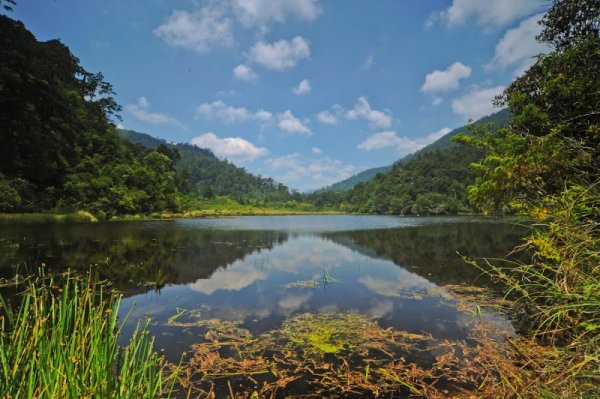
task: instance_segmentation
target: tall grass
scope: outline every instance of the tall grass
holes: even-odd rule
[[[128,344],[124,347],[117,344],[124,323],[118,319],[120,298],[111,292],[93,277],[77,278],[68,275],[58,288],[53,279],[39,278],[28,283],[19,306],[10,306],[0,297],[0,315],[4,314],[0,323],[0,398],[144,398],[169,397],[173,387],[175,375],[153,348],[153,339],[147,331],[148,322],[139,323]]]
[[[522,248],[532,255],[532,262],[474,263],[492,277],[506,285],[507,293],[515,299],[515,310],[523,323],[523,330],[533,338],[553,348],[552,355],[538,364],[536,372],[541,386],[555,394],[546,397],[582,397],[583,391],[600,398],[600,305],[600,183],[596,182],[589,187],[575,186],[565,190],[559,195],[546,198],[545,205],[533,211],[541,221],[539,227],[526,240]]]

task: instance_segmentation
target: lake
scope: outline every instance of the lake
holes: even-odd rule
[[[504,220],[472,217],[392,217],[384,216],[312,215],[308,216],[236,217],[211,219],[150,221],[60,225],[20,225],[0,226],[0,279],[31,273],[39,266],[54,270],[93,268],[124,294],[121,308],[123,316],[133,308],[126,324],[126,333],[130,335],[136,323],[147,315],[151,317],[150,331],[169,360],[175,362],[195,344],[210,341],[216,334],[237,333],[270,341],[297,319],[309,324],[315,315],[326,315],[328,324],[335,325],[334,317],[361,317],[378,331],[399,331],[424,337],[423,342],[467,342],[473,337],[474,325],[489,324],[492,339],[502,340],[501,336],[515,334],[503,313],[488,309],[474,311],[453,294],[453,287],[462,285],[488,287],[489,283],[476,268],[465,263],[458,254],[473,257],[505,257],[524,235],[525,228]],[[422,349],[422,355],[407,354],[407,362],[426,363],[440,354]],[[310,387],[305,381],[281,393],[299,392]],[[209,389],[226,389],[217,382]],[[255,379],[249,384],[263,384],[263,380]],[[348,343],[344,350],[361,345]],[[341,319],[344,324],[352,323],[351,319]]]

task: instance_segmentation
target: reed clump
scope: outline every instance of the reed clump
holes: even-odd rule
[[[78,278],[68,274],[60,277],[60,281],[42,276],[28,282],[25,290],[15,304],[11,305],[0,297],[0,398],[142,398],[171,397],[175,372],[153,348],[153,339],[147,331],[148,321],[139,324],[127,345],[123,346],[118,343],[123,324],[118,318],[120,298],[92,276]]]

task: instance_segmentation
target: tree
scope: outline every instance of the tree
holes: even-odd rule
[[[514,116],[508,127],[494,132],[481,131],[473,138],[464,138],[466,142],[485,150],[487,155],[476,167],[481,176],[470,190],[470,199],[483,209],[492,211],[510,206],[514,208],[537,206],[544,197],[556,194],[573,184],[589,185],[598,179],[598,160],[600,156],[600,109],[600,41],[598,30],[600,10],[598,1],[562,0],[555,2],[542,21],[545,27],[539,37],[543,42],[556,46],[551,53],[539,56],[535,64],[512,83],[496,101],[498,106],[509,106]]]

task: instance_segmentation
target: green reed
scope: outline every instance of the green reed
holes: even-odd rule
[[[0,296],[0,357],[0,398],[143,398],[170,397],[175,381],[175,374],[153,347],[154,340],[148,333],[148,320],[144,323],[139,323],[127,345],[121,346],[118,341],[124,323],[118,319],[120,298],[92,276],[77,278],[68,274],[58,287],[54,279],[41,277],[29,282],[18,306],[10,306]]]

